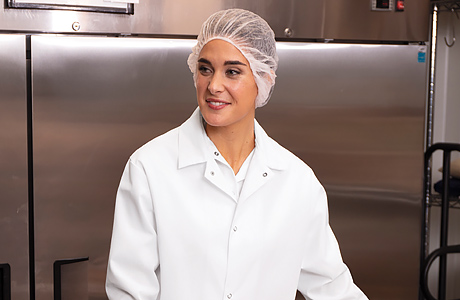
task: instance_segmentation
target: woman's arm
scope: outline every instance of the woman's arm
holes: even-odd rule
[[[117,194],[112,239],[106,281],[106,289],[109,299],[118,300],[151,300],[158,299],[160,289],[158,276],[159,268],[157,237],[154,212],[149,185],[143,168],[131,160],[126,165]]]
[[[326,193],[320,184],[316,179],[311,183],[312,196],[315,202],[309,220],[309,229],[307,250],[304,256],[301,272],[298,285],[298,289],[306,299],[323,300],[329,299],[340,300],[369,300],[364,294],[354,283],[348,267],[343,263],[338,243],[329,225],[327,201]]]

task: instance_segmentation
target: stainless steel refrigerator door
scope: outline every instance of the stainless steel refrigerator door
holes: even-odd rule
[[[134,150],[154,137],[182,123],[192,112],[196,106],[195,93],[191,74],[185,62],[194,41],[182,40],[80,37],[56,36],[32,36],[32,55],[34,134],[36,264],[37,300],[52,299],[53,287],[52,267],[55,260],[61,260],[88,257],[88,299],[106,299],[104,287],[107,260],[111,235],[115,195],[124,166],[129,156]]]
[[[26,37],[22,35],[0,35],[0,264],[9,264],[11,269],[11,297],[15,300],[24,300],[29,299],[29,263],[28,214],[28,179],[27,156],[27,127],[26,82]]]
[[[426,90],[426,46],[412,46],[341,44],[277,43],[280,60],[277,81],[273,97],[269,104],[256,112],[257,118],[270,135],[297,155],[313,168],[329,195],[330,221],[340,244],[345,262],[350,268],[355,280],[372,300],[391,300],[417,299],[418,281],[423,164]]]

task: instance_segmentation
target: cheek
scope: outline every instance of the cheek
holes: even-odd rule
[[[254,90],[257,94],[257,87],[254,82],[252,82],[248,80],[239,80],[241,81],[237,81],[229,82],[226,86],[227,90],[230,90],[236,93],[242,93],[248,95],[253,94]]]
[[[251,73],[251,76],[248,76],[244,82],[244,88],[246,89],[246,93],[247,93],[255,98],[257,96],[258,92],[258,88],[256,82],[254,78]]]
[[[250,98],[255,99],[258,93],[258,89],[256,84],[254,83],[247,83],[247,82],[238,87],[238,91],[246,97],[244,98]]]
[[[257,96],[258,92],[258,88],[256,84],[255,85],[255,81],[251,87],[253,93],[255,97]]]
[[[198,94],[201,93],[202,93],[206,90],[207,86],[207,82],[205,78],[202,77],[204,76],[198,76],[196,80],[196,89]]]

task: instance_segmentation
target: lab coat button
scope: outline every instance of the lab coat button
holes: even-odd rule
[[[227,295],[227,298],[230,299],[232,298],[232,294],[231,293]]]
[[[267,177],[269,175],[266,173],[267,172],[263,173],[263,177]]]
[[[234,233],[235,232],[238,230],[237,226],[234,226],[233,229]]]
[[[214,176],[215,172],[214,174],[214,171],[212,171],[210,172],[211,176]]]
[[[219,154],[216,150],[216,152],[214,152],[215,156],[219,156]]]

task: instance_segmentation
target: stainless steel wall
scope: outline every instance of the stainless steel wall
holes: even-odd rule
[[[27,155],[27,130],[26,87],[26,37],[22,35],[0,35],[0,264],[6,263],[10,265],[11,271],[12,299],[23,300],[29,299],[29,256],[28,219],[28,178]]]
[[[418,256],[420,244],[419,232],[422,192],[424,138],[426,63],[418,58],[428,51],[426,47],[409,46],[343,44],[279,43],[280,66],[273,98],[267,106],[257,111],[257,117],[268,133],[311,166],[325,187],[329,197],[331,224],[340,244],[343,256],[359,286],[366,292],[370,299],[380,300],[395,299],[417,299],[418,287]]]
[[[405,0],[405,12],[387,11],[371,11],[370,0],[343,1],[339,0],[285,0],[272,1],[258,0],[253,1],[243,0],[201,0],[195,1],[179,0],[169,1],[142,1],[134,6],[134,15],[129,15],[88,12],[5,8],[4,0],[0,4],[0,31],[43,32],[52,32],[75,33],[72,24],[79,22],[79,33],[143,34],[193,35],[197,35],[202,23],[211,13],[224,8],[238,7],[251,10],[259,14],[268,21],[278,38],[286,38],[285,31],[288,27],[291,38],[310,39],[333,39],[405,41],[427,41],[429,32],[429,0]]]

